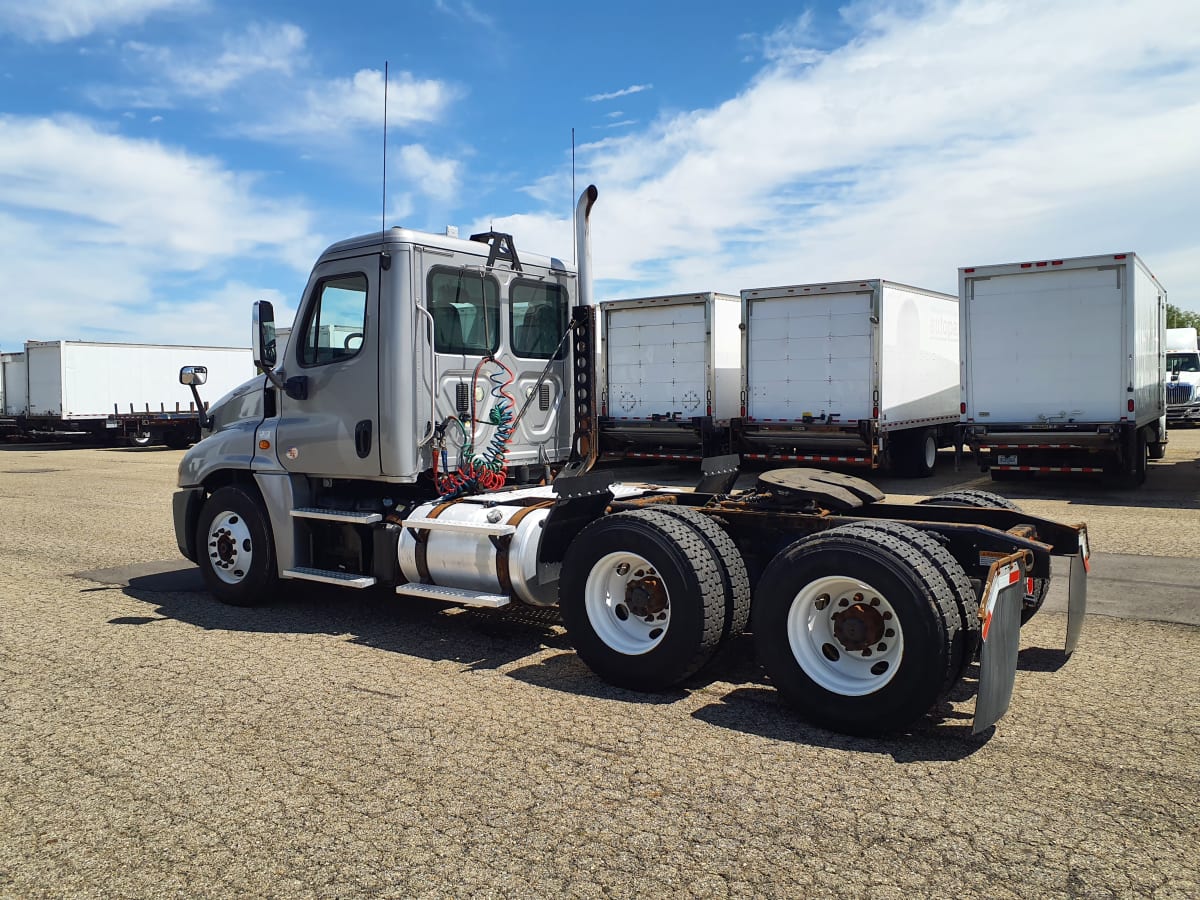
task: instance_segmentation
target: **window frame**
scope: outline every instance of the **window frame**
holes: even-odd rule
[[[499,353],[502,345],[501,332],[503,316],[499,313],[504,302],[500,281],[491,273],[481,273],[471,266],[435,265],[428,270],[425,283],[426,293],[426,309],[436,320],[435,307],[440,306],[434,298],[434,277],[448,275],[455,280],[465,275],[464,282],[481,282],[485,285],[481,306],[485,316],[490,304],[486,302],[487,284],[494,288],[496,315],[495,328],[491,336],[493,346],[489,348],[477,347],[466,347],[462,350],[449,350],[439,349],[437,343],[439,334],[435,323],[434,334],[434,353],[455,356],[477,356],[494,355]]]
[[[566,359],[567,344],[558,348],[558,343],[562,336],[562,330],[555,335],[557,354],[553,351],[538,353],[519,351],[517,345],[516,303],[513,293],[523,285],[557,292],[561,300],[559,324],[564,332],[570,323],[570,294],[566,286],[558,282],[526,278],[516,278],[509,283],[508,290],[510,349],[514,356],[524,359],[555,360]]]
[[[367,343],[368,335],[371,282],[368,274],[360,270],[352,270],[347,272],[335,273],[321,277],[314,286],[309,295],[309,303],[299,333],[300,340],[296,343],[296,361],[301,368],[308,369],[346,362],[360,355]],[[305,354],[308,349],[306,338],[314,319],[322,305],[324,288],[331,282],[358,276],[364,282],[363,305],[362,341],[358,348],[346,355],[324,360],[305,361]]]

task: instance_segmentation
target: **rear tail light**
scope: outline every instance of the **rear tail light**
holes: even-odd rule
[[[1132,413],[1135,409],[1135,403],[1133,399],[1129,399],[1127,402],[1127,410]]]
[[[960,402],[960,413],[965,415],[967,407],[966,402]]]

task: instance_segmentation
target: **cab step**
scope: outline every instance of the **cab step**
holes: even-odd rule
[[[490,594],[472,590],[422,583],[406,583],[396,587],[395,592],[400,595],[415,596],[461,604],[467,606],[498,608],[508,605],[511,598],[505,595]]]
[[[326,570],[307,567],[297,567],[285,570],[281,574],[285,578],[313,581],[360,589],[368,588],[376,584],[376,578],[372,576],[361,575],[334,570]]]
[[[372,524],[382,521],[382,515],[377,512],[302,507],[291,509],[292,518],[301,518],[352,523],[357,524]]]

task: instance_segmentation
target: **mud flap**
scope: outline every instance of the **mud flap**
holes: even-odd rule
[[[1087,575],[1090,568],[1085,540],[1078,555],[1071,558],[1068,592],[1068,619],[1065,652],[1068,656],[1074,652],[1082,631],[1087,603]]]
[[[972,733],[978,734],[995,724],[1006,712],[1010,704],[1016,673],[1020,633],[1020,617],[1025,588],[1025,554],[1018,553],[998,561],[991,566],[980,613],[982,620],[979,682]]]

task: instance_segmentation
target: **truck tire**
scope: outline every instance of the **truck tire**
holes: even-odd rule
[[[1166,454],[1166,443],[1154,441],[1148,443],[1148,459],[1157,461],[1164,459]]]
[[[727,612],[720,565],[708,543],[691,524],[650,508],[605,516],[586,527],[569,545],[561,569],[559,605],[565,627],[578,655],[601,679],[619,687],[651,692],[669,689],[701,669],[712,657],[722,637]]]
[[[183,450],[188,448],[192,442],[191,436],[181,429],[169,429],[164,434],[164,442],[168,448],[175,450]]]
[[[938,447],[936,428],[915,429],[893,438],[896,458],[895,470],[897,475],[914,478],[931,477],[935,472]]]
[[[130,445],[136,447],[143,447],[150,446],[152,442],[152,437],[150,433],[146,432],[138,432],[130,435],[128,439]]]
[[[960,629],[956,640],[961,645],[953,649],[959,661],[950,687],[959,680],[975,657],[981,644],[981,622],[979,612],[979,602],[971,582],[961,564],[936,537],[905,524],[883,520],[865,520],[847,528],[872,530],[894,536],[908,543],[924,557],[940,574],[951,592],[959,615]]]
[[[905,538],[851,524],[797,541],[776,555],[766,569],[756,590],[752,623],[759,659],[782,695],[814,723],[841,732],[859,735],[883,734],[908,727],[932,708],[955,682],[960,664],[960,617],[950,586],[929,560]]]
[[[918,502],[918,504],[959,506],[979,508],[994,507],[1022,513],[1021,508],[1009,499],[987,491],[972,489],[961,489],[943,493]],[[1027,623],[1043,605],[1049,586],[1049,578],[1032,578],[1027,586],[1027,592],[1023,600],[1021,616],[1021,625]]]
[[[197,526],[196,555],[206,586],[217,599],[226,604],[245,607],[260,605],[270,601],[278,584],[271,528],[265,513],[256,497],[241,487],[231,485],[217,489],[202,506]]]
[[[688,523],[704,538],[717,561],[725,590],[725,618],[722,635],[722,640],[739,635],[745,631],[749,621],[751,606],[751,594],[748,574],[744,559],[730,535],[718,521],[692,507],[667,504],[653,506],[654,511],[673,516]]]

